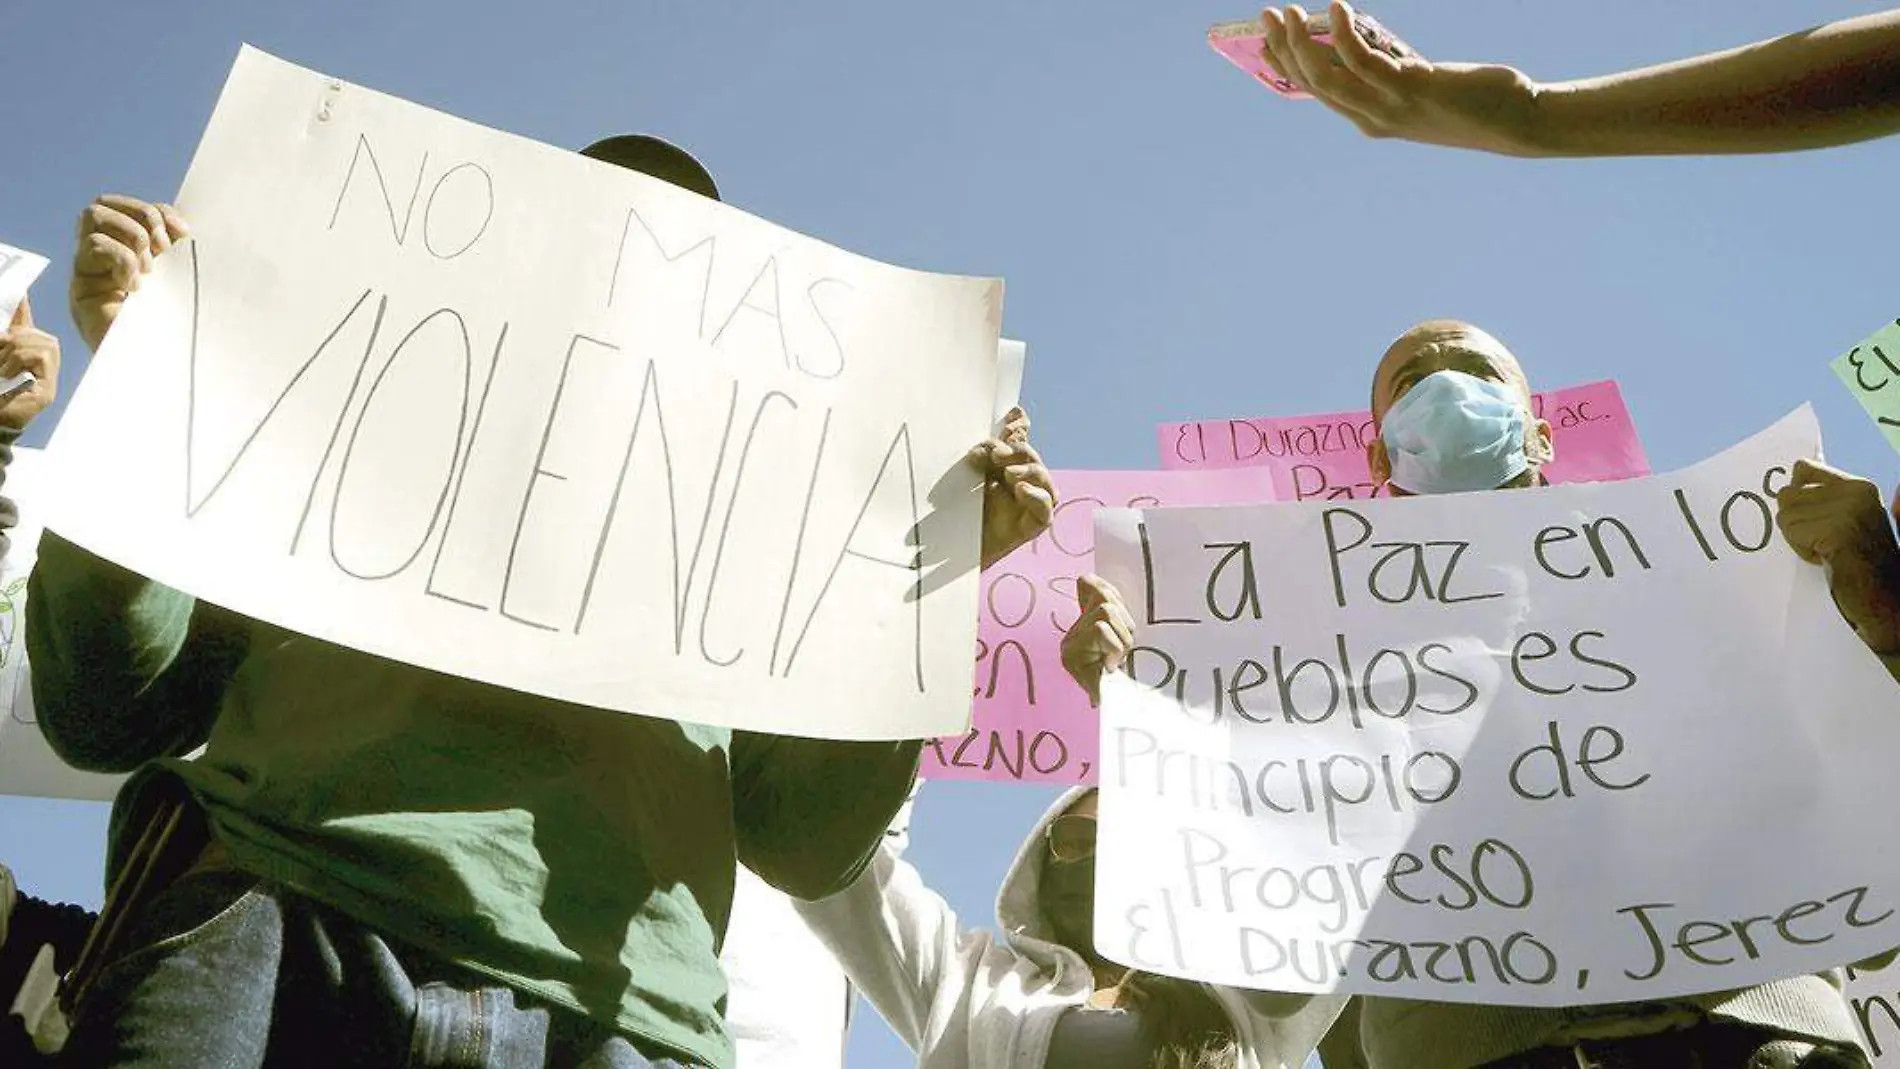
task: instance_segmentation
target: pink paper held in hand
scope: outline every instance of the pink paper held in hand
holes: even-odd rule
[[[1311,99],[1310,95],[1274,71],[1263,56],[1265,37],[1263,24],[1257,18],[1218,24],[1209,29],[1207,37],[1213,50],[1273,91],[1290,99]],[[1409,53],[1409,49],[1374,19],[1356,12],[1354,20],[1355,29],[1370,47],[1400,59]],[[1332,40],[1329,15],[1324,10],[1307,14],[1308,31],[1316,42],[1329,45]]]
[[[927,778],[1092,785],[1097,779],[1100,719],[1082,689],[1068,676],[1061,663],[1061,641],[1078,616],[1076,578],[1093,570],[1094,512],[1099,508],[1248,504],[1273,500],[1273,479],[1264,468],[1190,471],[1058,471],[1052,475],[1063,497],[1051,529],[983,572],[979,600],[979,639],[975,666],[972,728],[964,734],[929,741],[923,751],[919,774]]]
[[[1387,488],[1373,481],[1365,448],[1379,433],[1368,410],[1289,417],[1264,417],[1163,424],[1157,429],[1163,469],[1198,470],[1244,467],[1270,471],[1278,499],[1295,501],[1352,499],[1383,495]],[[1534,394],[1535,415],[1551,424],[1555,456],[1543,471],[1551,483],[1614,481],[1651,473],[1635,425],[1615,381],[1608,380]]]
[[[1257,19],[1215,25],[1208,32],[1208,41],[1213,50],[1276,93],[1290,99],[1312,99],[1309,95],[1273,70],[1267,63],[1263,54],[1265,38],[1263,24]],[[1315,33],[1315,40],[1330,44],[1330,33]]]

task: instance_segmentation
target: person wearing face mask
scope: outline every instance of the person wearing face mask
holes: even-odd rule
[[[845,892],[819,901],[795,903],[796,908],[899,1037],[918,1055],[918,1069],[1291,1069],[1302,1065],[1343,1004],[1344,998],[1262,994],[1146,974],[1109,962],[1095,948],[1093,940],[1096,793],[1092,788],[1075,788],[1059,797],[1021,846],[997,898],[998,936],[988,929],[964,926],[945,901],[926,886],[918,872],[887,848]]]
[[[1837,972],[1782,980],[1754,988],[1653,1003],[1546,1009],[1434,1003],[1388,998],[1362,998],[1340,1023],[1357,1031],[1327,1036],[1328,1061],[1387,1069],[1576,1069],[1580,1067],[1695,1067],[1701,1069],[1828,1069],[1868,1066]],[[1533,415],[1530,388],[1516,359],[1496,338],[1467,323],[1437,319],[1411,328],[1391,345],[1374,372],[1371,401],[1380,436],[1367,447],[1372,474],[1398,496],[1539,487],[1553,454],[1551,428]],[[1098,696],[1102,673],[1120,668],[1132,644],[1132,617],[1113,586],[1090,576],[1078,583],[1084,612],[1063,642],[1064,665],[1091,696]],[[1813,528],[1838,526],[1835,513],[1862,515],[1865,508],[1835,509],[1817,499],[1803,505],[1813,517],[1784,531],[1804,557],[1816,561],[1824,544],[1846,557],[1880,540],[1819,538]],[[1813,472],[1807,482],[1826,484],[1825,473]],[[1891,960],[1892,954],[1860,965],[1871,968]],[[1829,576],[1854,574],[1837,564]],[[1827,496],[1803,483],[1803,494]],[[1874,646],[1873,631],[1861,630]]]
[[[1448,369],[1431,372],[1413,384],[1406,380],[1417,371],[1394,376],[1393,389],[1403,394],[1384,415],[1380,438],[1373,443],[1375,473],[1397,496],[1465,492],[1541,484],[1541,467],[1550,458],[1550,431],[1545,422],[1529,428],[1518,396],[1520,384],[1481,377],[1482,373]]]

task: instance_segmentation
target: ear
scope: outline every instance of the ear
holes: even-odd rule
[[[1382,437],[1376,436],[1365,446],[1368,465],[1375,484],[1387,483],[1391,477],[1391,468],[1389,456]]]

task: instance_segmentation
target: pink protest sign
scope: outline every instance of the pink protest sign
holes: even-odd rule
[[[1264,59],[1265,32],[1259,18],[1219,24],[1207,31],[1208,43],[1214,51],[1276,93],[1291,99],[1310,99],[1310,95],[1272,69]],[[1315,39],[1330,43],[1330,33],[1319,33]]]
[[[1158,432],[1164,470],[1203,470],[1227,468],[1262,468],[1271,472],[1279,500],[1362,498],[1383,493],[1383,487],[1374,485],[1366,456],[1366,446],[1377,437],[1369,411],[1301,416],[1203,421],[1162,425]],[[1634,425],[1615,381],[1604,381],[1535,394],[1534,409],[1553,428],[1554,460],[1544,471],[1553,483],[1611,481],[1647,475],[1650,470]]]
[[[1208,43],[1215,52],[1281,96],[1300,100],[1311,99],[1310,95],[1269,66],[1264,57],[1265,29],[1258,17],[1252,19],[1218,24],[1210,28],[1207,34]],[[1416,54],[1374,19],[1362,13],[1354,13],[1354,28],[1368,46],[1397,58]],[[1307,32],[1320,44],[1330,45],[1332,41],[1330,14],[1324,9],[1307,14]],[[1332,61],[1336,67],[1343,62],[1335,56]]]
[[[1148,507],[1254,503],[1275,500],[1271,475],[1260,467],[1182,471],[1069,471],[1052,473],[1061,497],[1052,529],[984,572],[979,599],[979,628],[972,727],[966,734],[930,741],[923,750],[920,774],[928,778],[1075,784],[1095,782],[1099,744],[1097,712],[1060,664],[1060,642],[1077,617],[1076,578],[1092,570],[1094,511],[1099,508]]]

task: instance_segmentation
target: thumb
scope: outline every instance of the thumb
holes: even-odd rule
[[[10,329],[31,329],[34,325],[30,307],[30,299],[27,295],[23,295],[13,315]]]
[[[1080,610],[1085,615],[1108,601],[1117,592],[1107,581],[1094,574],[1087,574],[1077,577],[1076,584],[1078,602]]]
[[[1846,481],[1847,477],[1846,473],[1830,466],[1818,459],[1798,458],[1792,468],[1790,474],[1790,484],[1804,486],[1834,484]]]

